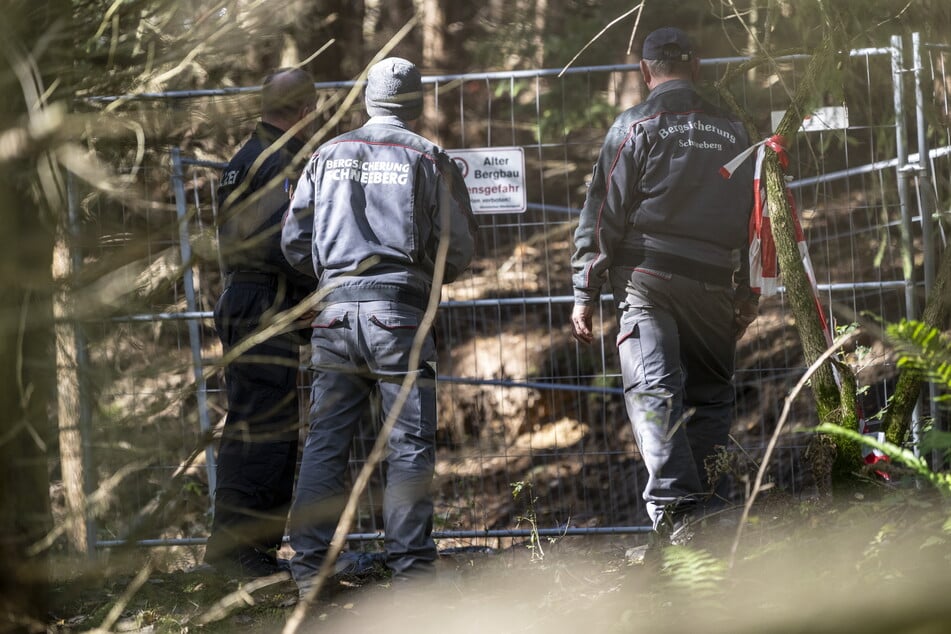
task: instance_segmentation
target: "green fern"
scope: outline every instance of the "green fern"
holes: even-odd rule
[[[723,592],[727,569],[726,563],[714,557],[706,551],[691,548],[684,546],[672,546],[664,549],[664,570],[668,576],[667,583],[673,589],[679,590],[689,594],[693,598],[710,598]]]
[[[919,321],[903,320],[887,327],[887,333],[890,340],[899,356],[898,365],[903,369],[919,373],[921,379],[951,390],[951,338],[939,330]]]
[[[951,495],[951,473],[940,473],[932,471],[923,457],[917,456],[911,451],[889,442],[882,442],[853,430],[837,425],[829,423],[823,423],[814,428],[817,432],[841,436],[883,452],[894,463],[903,465],[909,468],[917,475],[930,482],[944,494]]]

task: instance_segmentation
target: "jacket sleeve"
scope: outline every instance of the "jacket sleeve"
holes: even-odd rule
[[[739,250],[738,267],[734,274],[734,283],[736,287],[744,287],[749,289],[751,284],[750,279],[750,270],[749,247],[746,246]]]
[[[282,223],[281,242],[281,249],[287,262],[297,271],[311,278],[317,278],[318,263],[314,261],[313,248],[314,213],[316,190],[313,176],[316,158],[315,156],[308,164],[299,179],[289,206]]]
[[[477,225],[475,221],[467,188],[462,175],[455,163],[445,153],[438,153],[437,167],[439,175],[436,196],[436,208],[433,221],[433,232],[435,236],[442,235],[441,229],[443,219],[448,217],[449,223],[448,233],[450,242],[443,279],[444,283],[450,283],[456,280],[468,267],[474,255],[477,231]],[[441,209],[443,204],[448,205],[448,210]]]
[[[608,131],[593,172],[574,238],[575,250],[571,259],[575,304],[594,305],[599,301],[601,289],[607,280],[615,253],[623,238],[628,222],[628,211],[632,207],[636,177],[640,170],[635,164],[638,154],[633,133],[635,126],[621,125],[618,120]]]
[[[751,268],[749,252],[750,244],[749,240],[739,249],[738,266],[734,273],[734,286],[738,289],[743,289],[750,293],[750,272]],[[754,186],[753,177],[755,162],[755,153],[747,159],[748,175],[746,179],[749,191],[746,214],[748,227],[752,219],[755,202],[752,194]],[[749,145],[750,143],[742,124],[737,122],[737,135],[741,140],[741,144]],[[752,227],[750,226],[750,240],[752,237]]]

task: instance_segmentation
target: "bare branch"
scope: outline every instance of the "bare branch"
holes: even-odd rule
[[[583,52],[614,25],[635,12],[639,12],[637,18],[631,37],[632,41],[642,12],[647,0],[642,0],[636,7],[613,20],[585,44],[568,63],[557,76],[560,77],[566,72]]]

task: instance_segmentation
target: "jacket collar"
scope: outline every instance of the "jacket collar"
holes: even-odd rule
[[[285,130],[271,124],[259,121],[254,134],[267,146],[271,145],[280,137],[285,134]],[[292,137],[284,143],[285,149],[294,155],[303,148],[304,143],[296,137]]]
[[[404,129],[409,129],[407,122],[395,115],[384,115],[380,116],[373,116],[367,121],[365,125],[389,125],[398,127]]]
[[[649,96],[654,97],[669,92],[677,90],[687,90],[696,91],[694,83],[689,80],[683,79],[673,79],[664,82],[656,87],[651,91]]]

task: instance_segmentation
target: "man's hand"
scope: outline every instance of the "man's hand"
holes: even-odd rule
[[[760,296],[752,293],[749,289],[739,288],[735,294],[734,299],[734,334],[737,341],[741,338],[747,329],[758,316],[758,305]]]
[[[592,330],[592,321],[593,307],[586,305],[575,305],[571,317],[573,336],[579,341],[583,343],[591,343],[594,338]]]

